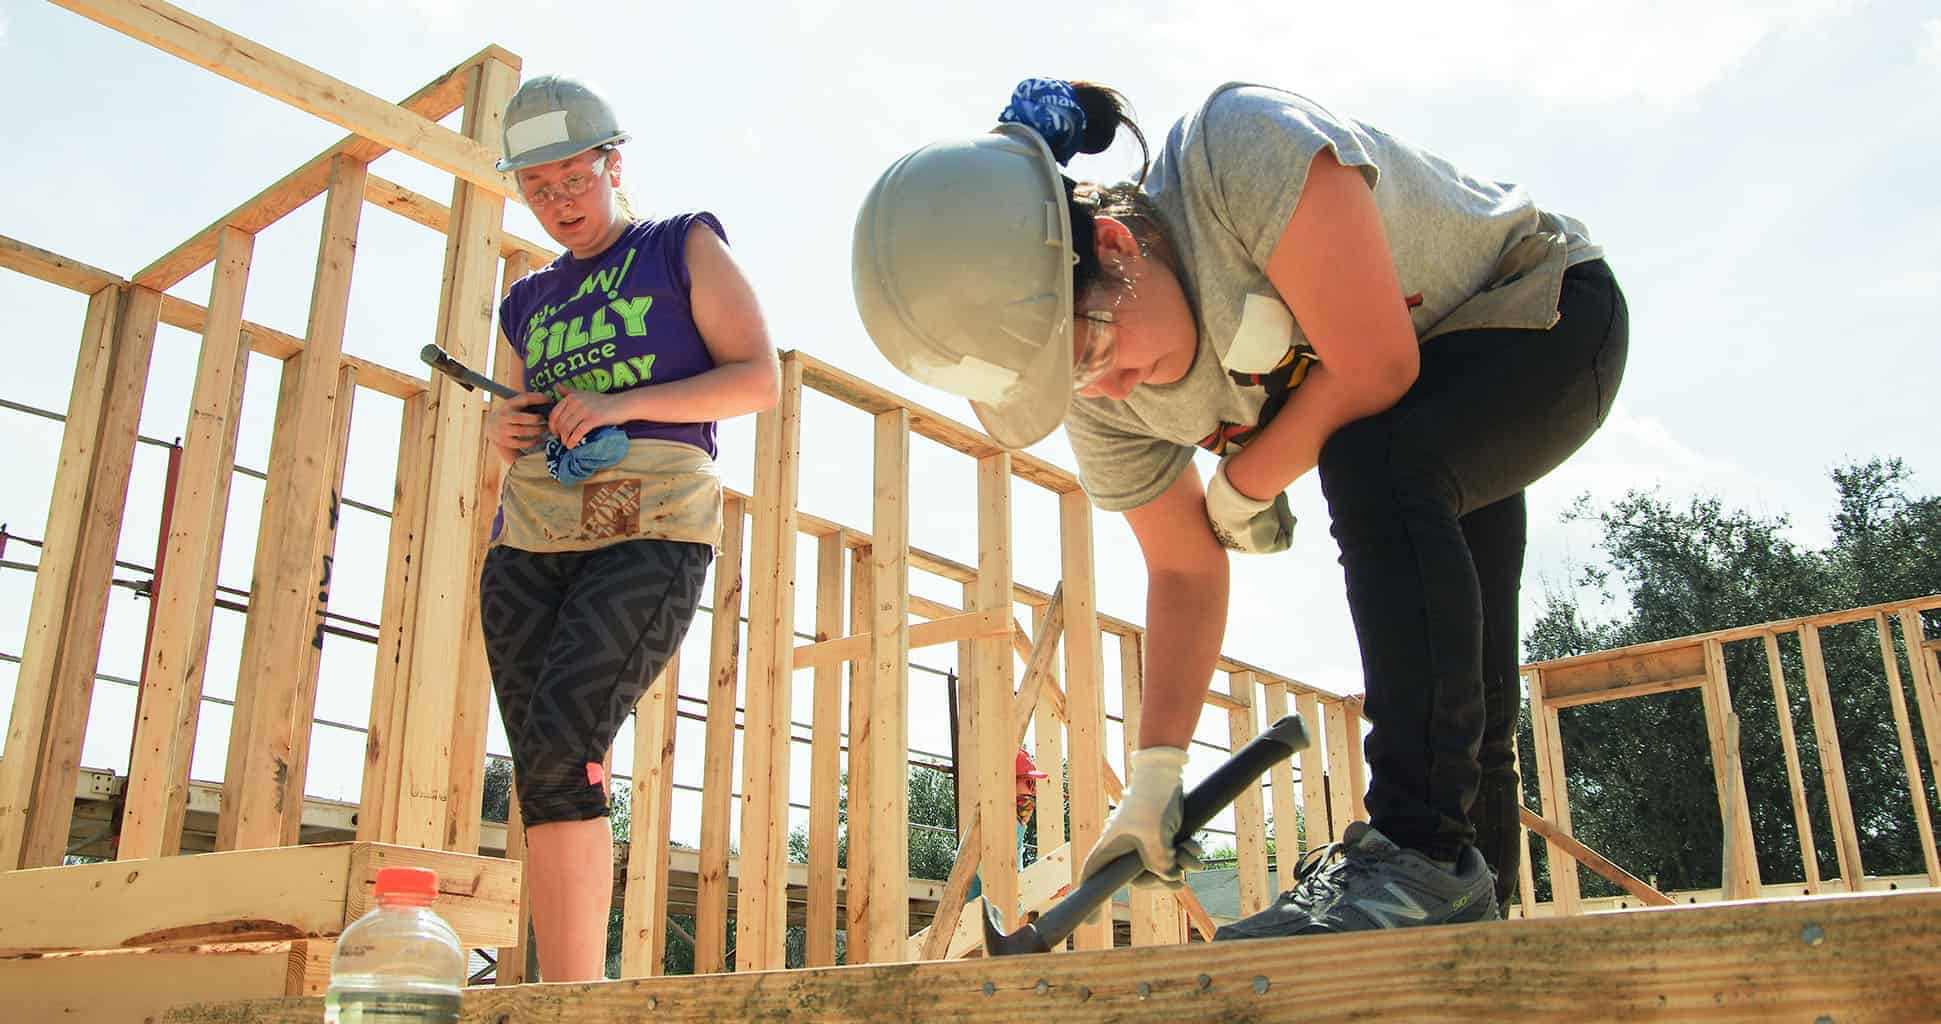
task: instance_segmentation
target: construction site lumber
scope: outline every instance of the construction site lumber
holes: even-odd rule
[[[57,5],[341,127],[391,149],[406,153],[500,197],[519,200],[518,189],[510,174],[494,170],[495,155],[488,145],[462,134],[160,0],[55,0]]]
[[[966,455],[981,458],[1003,451],[988,436],[949,417],[926,408],[805,354],[793,353],[801,365],[803,386],[836,398],[867,413],[878,414],[900,408],[909,411],[911,433],[928,438]],[[1056,493],[1069,493],[1079,490],[1076,478],[1066,471],[1035,457],[1019,452],[1009,453],[1011,473]]]
[[[439,872],[439,893],[432,906],[457,932],[467,947],[484,948],[513,944],[521,868],[515,861],[371,843],[347,842],[0,872],[0,955],[117,948],[156,947],[333,937],[373,906],[377,870],[391,866],[429,867]]]
[[[330,147],[137,273],[135,282],[161,291],[173,287],[215,258],[222,229],[229,228],[254,235],[325,191],[334,161],[339,155],[367,164],[385,153],[386,147],[354,133]],[[468,70],[490,53],[505,54],[498,47],[490,47],[450,70],[402,101],[398,106],[431,121],[438,121],[462,106]]]
[[[344,339],[365,172],[364,165],[341,158],[332,169],[303,354],[284,363],[261,518],[280,527],[260,532],[238,676],[234,726],[230,732],[219,843],[225,849],[272,847],[292,840],[300,811],[304,774],[292,771],[307,743],[315,690],[292,680],[303,673],[316,634],[321,589],[328,587],[330,543],[324,534],[334,531],[335,459],[319,455],[317,439],[332,436],[337,406],[350,397],[340,392],[339,357]]]
[[[231,943],[176,948],[96,950],[82,952],[0,956],[0,1001],[10,1020],[34,1022],[62,1020],[98,1024],[152,1022],[173,1006],[248,998],[319,996],[325,991],[334,943],[326,938],[277,942]]]
[[[155,615],[142,680],[140,711],[135,721],[127,797],[117,858],[129,860],[168,855],[178,849],[190,780],[190,763],[197,733],[219,561],[248,361],[240,329],[246,281],[252,259],[254,236],[226,226],[219,232],[209,309],[184,436],[183,460],[165,542],[168,573],[159,572],[153,596]]]
[[[842,665],[818,666],[812,678],[812,728],[810,817],[807,855],[809,876],[807,925],[804,943],[806,966],[829,966],[836,963],[838,846],[839,842],[838,811],[841,783],[840,745],[843,708]],[[815,583],[815,635],[820,642],[845,632],[846,552],[838,534],[818,538]]]
[[[1835,720],[1835,710],[1821,642],[1820,626],[1804,622],[1798,628],[1818,756],[1824,782],[1828,812],[1833,824],[1836,857],[1843,885],[1850,893],[1859,891],[1865,874],[1857,825],[1847,784],[1847,771]]]
[[[1096,846],[1104,830],[1106,812],[1105,709],[1103,694],[1103,651],[1097,613],[1092,510],[1088,497],[1081,491],[1070,491],[1059,496],[1062,582],[1065,608],[1065,666],[1070,767],[1069,842],[1076,849],[1089,850]],[[1110,922],[1100,920],[1080,925],[1072,934],[1073,948],[1080,950],[1111,949],[1113,938]],[[1074,861],[1071,881],[1076,885],[1082,861]]]
[[[91,295],[77,358],[50,506],[67,514],[51,516],[36,577],[5,749],[11,753],[0,761],[0,869],[31,868],[61,863],[106,618],[115,554],[119,541],[155,337],[160,295],[143,287],[117,286]]]
[[[735,721],[732,713],[706,716],[695,920],[695,968],[702,973],[724,971],[728,901],[729,829],[732,800]],[[734,707],[740,661],[740,618],[742,610],[745,507],[742,499],[731,496],[724,499],[724,526],[716,564],[711,620],[708,707]]]
[[[1474,924],[1345,935],[795,972],[785,978],[762,973],[470,990],[463,996],[462,1024],[615,1024],[650,1017],[659,1024],[683,1021],[815,1019],[820,1022],[946,1019],[965,1022],[1245,1020],[1262,1024],[1382,1019],[1460,1021],[1599,1018],[1768,1023],[1776,1020],[1905,1021],[1934,1019],[1941,1011],[1941,967],[1931,953],[1941,938],[1941,893],[1925,891],[1642,910],[1587,917]],[[163,1018],[172,1024],[310,1024],[322,1009],[316,998],[177,1008]]]
[[[1573,859],[1621,887],[1648,906],[1672,906],[1674,902],[1658,890],[1627,872],[1568,833],[1547,821],[1526,807],[1519,806],[1519,817],[1522,826],[1540,835],[1548,842],[1560,848]],[[1522,858],[1519,863],[1527,868],[1527,858]]]
[[[901,897],[909,865],[907,832],[899,823],[909,821],[907,777],[910,635],[908,601],[910,507],[909,496],[911,418],[907,410],[893,409],[874,416],[873,491],[869,578],[866,586],[872,639],[865,670],[851,673],[851,688],[861,688],[861,702],[852,699],[849,819],[853,826],[860,816],[870,821],[865,828],[850,834],[851,861],[861,860],[868,867],[849,891],[854,917],[849,947],[881,961],[898,957],[910,932],[907,902]],[[863,715],[855,717],[859,702]]]
[[[749,547],[751,554],[748,600],[749,634],[746,663],[740,828],[741,883],[736,911],[736,965],[741,971],[781,968],[785,955],[787,797],[793,664],[793,641],[801,380],[799,365],[784,358],[779,403],[757,415],[756,468]]]
[[[1726,642],[1759,639],[1768,632],[1779,633],[1796,631],[1804,627],[1820,628],[1870,620],[1879,612],[1893,613],[1941,610],[1941,593],[1925,596],[1730,628],[1682,637],[1644,643],[1617,649],[1592,652],[1524,666],[1524,672],[1541,667],[1547,675],[1583,665],[1640,658],[1697,646],[1703,640],[1711,639]],[[1702,662],[1693,660],[1697,673],[1702,675]],[[1696,679],[1691,685],[1700,685]]]
[[[1795,824],[1801,855],[1803,874],[1809,893],[1819,893],[1821,884],[1813,828],[1793,722],[1792,703],[1789,698],[1777,637],[1769,631],[1762,637],[1781,745],[1785,760]],[[1925,721],[1936,721],[1932,716]]]

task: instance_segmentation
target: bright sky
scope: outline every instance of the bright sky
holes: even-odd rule
[[[587,7],[497,0],[348,1],[334,5],[197,2],[195,13],[375,94],[397,100],[491,41],[524,56],[526,73],[572,72],[603,84],[632,131],[627,180],[642,211],[715,210],[762,301],[778,348],[798,348],[968,422],[963,403],[898,376],[863,335],[849,295],[849,234],[859,199],[888,162],[932,138],[986,130],[1021,76],[1089,77],[1125,91],[1155,139],[1222,81],[1245,78],[1291,88],[1438,151],[1474,173],[1526,184],[1542,205],[1581,218],[1606,249],[1630,299],[1633,334],[1628,374],[1610,423],[1572,462],[1533,488],[1526,613],[1592,555],[1590,534],[1558,526],[1558,512],[1580,492],[1608,500],[1632,488],[1711,493],[1760,514],[1791,514],[1801,540],[1821,541],[1833,500],[1828,468],[1878,454],[1905,458],[1926,490],[1941,480],[1941,460],[1919,438],[1934,420],[1933,310],[1941,299],[1941,107],[1941,9],[1917,0],[1719,0],[1705,4],[1572,0],[1346,5],[1140,3],[1118,8],[979,6],[823,3]],[[0,89],[11,97],[10,187],[0,194],[0,232],[127,276],[341,137],[342,130],[51,5],[11,4],[0,10]],[[1290,491],[1300,525],[1290,554],[1237,560],[1227,653],[1342,692],[1360,689],[1359,665],[1318,487],[1309,477]],[[434,327],[443,238],[376,208],[364,209],[346,350],[411,372]],[[0,273],[0,305],[18,358],[0,399],[64,410],[85,297],[17,275]],[[802,510],[865,528],[869,521],[867,417],[812,398],[803,434]],[[250,319],[302,335],[322,207],[317,201],[260,236],[245,309]],[[976,562],[973,463],[920,440],[913,454],[914,543],[965,562]],[[0,410],[9,443],[0,447],[0,517],[15,534],[43,537],[60,435],[56,424]],[[340,530],[333,610],[375,621],[381,599],[386,523],[353,509]],[[346,496],[389,507],[399,403],[364,391],[357,403]],[[183,432],[197,339],[162,328],[141,431],[168,440]],[[1101,610],[1143,621],[1145,580],[1123,521],[1101,514],[1096,525]],[[318,717],[361,725],[367,715],[371,647],[335,639],[327,645]],[[1020,580],[1048,591],[1057,579],[1054,502],[1021,483],[1014,516]],[[140,449],[120,556],[146,565],[154,559],[164,456]],[[126,770],[133,689],[98,685],[83,764]],[[318,728],[309,792],[356,799],[361,735]],[[115,591],[100,670],[138,676],[147,603]],[[222,582],[248,586],[261,484],[236,478]],[[239,462],[265,464],[277,377],[272,361],[253,358]],[[0,653],[18,656],[26,628],[32,576],[0,570]],[[233,697],[242,617],[218,612],[206,694]],[[913,746],[947,751],[940,682],[913,677]],[[206,704],[194,776],[220,776],[229,710]],[[725,425],[722,466],[744,491],[752,478],[752,420]],[[444,200],[450,178],[393,154],[375,172]],[[683,692],[704,693],[707,619],[691,634]],[[1084,177],[1123,178],[1137,159],[1123,147],[1074,168]],[[682,723],[680,782],[699,782],[700,723]],[[680,795],[674,837],[692,842],[698,798]],[[1070,468],[1071,454],[1060,433],[1035,451]],[[807,748],[797,747],[794,800],[807,801]],[[0,660],[0,707],[10,707],[16,665]],[[1107,644],[1108,708],[1117,713],[1116,647]],[[544,240],[524,209],[511,209],[511,229]],[[174,291],[206,302],[206,271]],[[808,676],[797,683],[796,719],[808,719]],[[954,601],[955,586],[919,585],[919,592]],[[1202,737],[1221,743],[1225,726],[1210,715]]]

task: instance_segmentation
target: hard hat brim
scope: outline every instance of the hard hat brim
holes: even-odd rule
[[[1001,403],[970,402],[974,414],[987,434],[1007,449],[1021,450],[1046,438],[1062,424],[1071,406],[1074,358],[1070,345],[1073,317],[1070,273],[1060,273],[1054,285],[1060,300],[1052,338],[1064,337],[1066,344],[1046,343],[1022,375],[1021,385],[1010,399]],[[1048,194],[1053,195],[1061,252],[1068,255],[1073,250],[1072,227],[1063,201],[1064,185],[1058,166],[1047,144],[1037,132],[1018,124],[1001,124],[992,131],[1034,148]]]
[[[1005,449],[1021,449],[1045,438],[1061,424],[1071,404],[1073,246],[1064,180],[1043,139],[1026,127],[1008,124],[978,136],[942,140],[903,156],[879,177],[859,209],[852,253],[853,282],[859,315],[877,348],[904,374],[967,399],[984,432]]]
[[[983,429],[999,444],[1007,449],[1022,450],[1050,436],[1063,422],[1072,402],[1073,358],[1069,344],[1061,345],[1054,342],[1046,345],[1022,374],[1015,394],[1003,403],[968,402]],[[1064,333],[1069,338],[1069,325]]]

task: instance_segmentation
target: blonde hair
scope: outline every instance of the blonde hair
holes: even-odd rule
[[[630,221],[637,221],[641,218],[636,212],[629,194],[623,185],[616,184],[613,189],[617,207],[621,216]],[[603,161],[610,156],[618,157],[618,148],[615,143],[600,147]],[[610,163],[602,167],[601,174],[611,168]]]

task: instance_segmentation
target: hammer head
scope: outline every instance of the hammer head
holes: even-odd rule
[[[985,956],[990,957],[1049,952],[1049,947],[1039,932],[1035,923],[1025,925],[1016,931],[1008,934],[1002,931],[1003,923],[996,908],[986,900],[984,907],[983,931]]]

